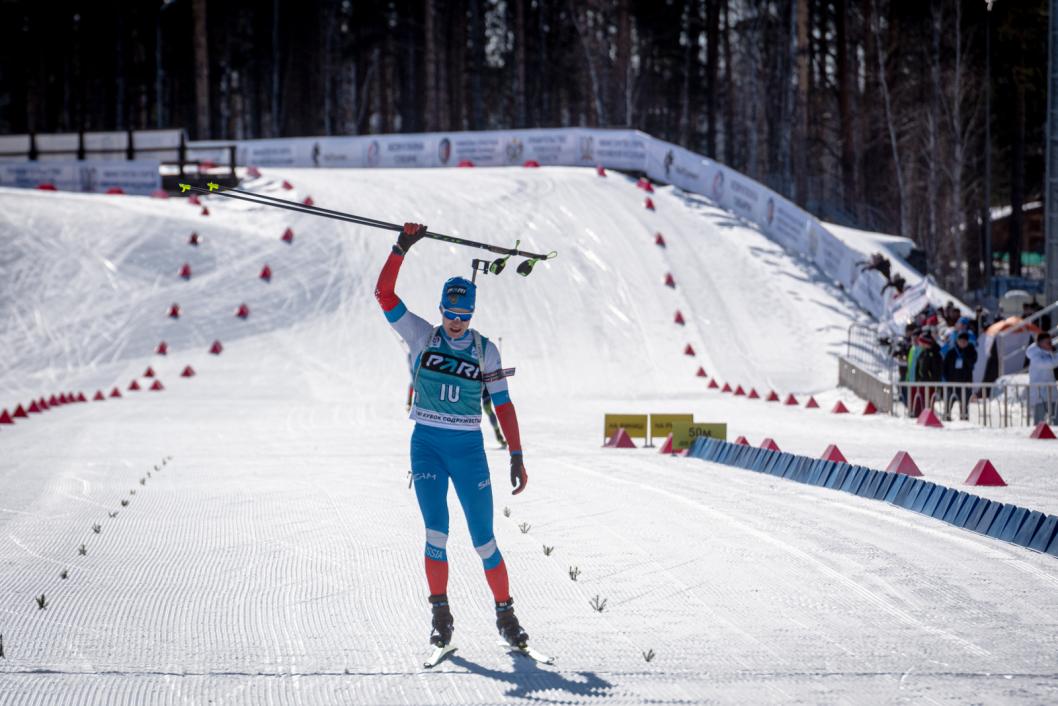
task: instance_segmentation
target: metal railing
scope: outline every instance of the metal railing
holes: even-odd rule
[[[888,382],[876,373],[858,366],[855,362],[839,356],[839,386],[848,388],[859,397],[871,401],[880,412],[889,413],[893,411],[894,392],[893,387],[893,373],[888,374]]]
[[[998,381],[994,383],[900,382],[893,385],[894,396],[891,409],[894,416],[917,417],[926,409],[932,409],[941,419],[952,420],[957,412],[960,419],[986,427],[1001,427],[1031,426],[1041,421],[1054,422],[1058,413],[1058,383],[1020,383]]]
[[[891,338],[880,335],[877,326],[858,323],[854,323],[848,327],[846,349],[844,360],[864,370],[869,371],[878,376],[890,375],[896,368],[896,362],[892,355]]]

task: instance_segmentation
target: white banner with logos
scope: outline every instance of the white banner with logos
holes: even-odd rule
[[[760,229],[788,251],[811,262],[830,280],[838,284],[864,309],[879,320],[892,321],[891,301],[895,294],[890,288],[883,296],[884,278],[874,270],[861,271],[862,253],[837,238],[812,215],[765,186],[728,167],[693,152],[635,130],[574,128],[277,139],[244,141],[238,144],[237,161],[242,166],[386,168],[455,167],[469,162],[478,167],[515,166],[533,160],[544,166],[595,166],[646,173],[651,179],[706,197]],[[926,300],[938,306],[946,295],[935,287],[926,288]]]
[[[53,184],[58,190],[91,193],[103,193],[112,188],[121,188],[126,194],[149,195],[162,186],[159,171],[159,162],[147,160],[124,161],[94,160],[79,161],[73,160],[45,160],[47,161],[0,162],[0,187],[34,188],[43,183]]]

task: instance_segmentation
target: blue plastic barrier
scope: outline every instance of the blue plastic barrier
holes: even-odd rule
[[[962,528],[1058,557],[1058,517],[979,497],[970,493],[901,474],[876,470],[843,462],[836,462],[746,446],[708,438],[699,438],[694,440],[688,452],[689,457],[780,477],[796,482],[843,491],[905,508]]]

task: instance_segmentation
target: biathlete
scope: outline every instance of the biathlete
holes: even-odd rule
[[[414,395],[410,416],[416,423],[411,438],[411,463],[415,492],[425,525],[425,570],[432,613],[431,643],[442,648],[451,642],[454,624],[447,597],[448,566],[445,548],[449,531],[448,484],[451,479],[465,515],[475,549],[483,562],[485,576],[495,599],[496,625],[501,635],[510,645],[525,648],[528,638],[513,610],[507,570],[493,533],[493,496],[481,429],[482,387],[489,391],[510,452],[510,477],[514,495],[523,492],[527,483],[516,413],[508,391],[499,353],[493,343],[468,326],[475,309],[476,285],[462,277],[453,277],[444,283],[440,302],[441,326],[435,326],[409,311],[395,293],[395,283],[406,253],[427,232],[424,225],[406,223],[380,274],[374,293],[390,324],[404,340],[411,352]]]

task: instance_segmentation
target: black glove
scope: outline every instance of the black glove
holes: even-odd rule
[[[513,488],[512,495],[516,495],[522,492],[525,488],[528,480],[527,473],[524,466],[523,457],[521,453],[511,454],[510,469],[510,473],[511,483]]]
[[[397,240],[396,244],[402,253],[408,253],[406,252],[427,233],[427,226],[421,224],[411,223],[405,223],[402,231]]]

